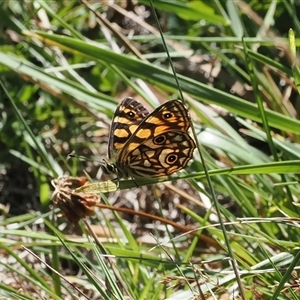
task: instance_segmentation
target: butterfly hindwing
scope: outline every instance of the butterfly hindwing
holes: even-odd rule
[[[195,147],[195,143],[187,132],[168,130],[156,137],[147,139],[127,155],[122,161],[118,161],[116,165],[119,169],[126,170],[126,175],[136,178],[143,177],[156,178],[170,175],[186,167],[193,154]]]

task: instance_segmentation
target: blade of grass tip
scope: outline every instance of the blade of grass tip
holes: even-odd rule
[[[40,172],[49,176],[52,176],[55,177],[52,175],[57,173],[52,173],[51,170],[48,170],[47,167],[44,166],[32,159],[27,156],[26,156],[22,154],[18,151],[13,150],[9,150],[9,152],[17,158],[23,161],[32,167],[39,170],[39,172]]]
[[[294,32],[291,28],[288,33],[288,39],[290,48],[293,56],[292,59],[293,59],[292,66],[293,75],[297,88],[299,95],[300,93],[300,71],[298,66],[296,62],[296,51],[295,36]]]
[[[218,217],[220,224],[224,237],[225,242],[229,255],[232,260],[231,261],[239,287],[242,299],[246,299],[243,287],[240,278],[238,271],[237,262],[234,258],[234,255],[232,250],[230,244],[228,237],[226,233],[226,229],[223,222],[221,213],[214,189],[213,188],[212,182],[209,176],[208,170],[205,163],[204,158],[200,149],[200,145],[198,139],[195,139],[203,167],[208,183],[209,188],[212,200],[215,206]],[[176,74],[172,61],[167,49],[164,37],[161,30],[160,26],[159,21],[155,12],[154,6],[151,0],[150,1],[150,5],[160,31],[162,40],[163,40],[164,46],[168,56],[169,61],[171,64],[172,70],[182,99],[184,99]],[[195,129],[191,121],[191,126],[193,133],[194,137],[197,137]]]
[[[264,37],[266,36],[269,29],[272,28],[273,24],[275,23],[274,16],[276,12],[276,7],[278,3],[278,1],[276,0],[272,0],[269,7],[268,6],[267,12],[264,17],[262,26],[259,29],[257,35],[259,37]]]
[[[254,63],[250,58],[247,51],[248,49],[246,44],[244,40],[243,39],[243,43],[247,65],[248,70],[252,85],[253,89],[254,96],[256,100],[263,125],[264,130],[266,134],[269,147],[275,161],[279,161],[279,160],[275,146],[271,135],[271,131],[269,125],[268,119],[265,112],[264,105],[263,101],[260,95],[257,79],[254,72]],[[290,208],[292,207],[297,210],[298,213],[300,213],[299,209],[294,207],[293,202],[293,197],[290,189],[288,185],[286,188],[286,194],[289,200],[289,204]],[[287,182],[289,181],[287,177],[283,174],[280,174],[282,182],[288,183]]]
[[[228,16],[229,16],[231,22],[230,23],[231,29],[238,38],[240,38],[245,35],[249,35],[248,34],[246,31],[245,25],[242,22],[242,20],[240,16],[240,12],[237,7],[235,2],[233,1],[226,1],[226,7],[228,12]]]

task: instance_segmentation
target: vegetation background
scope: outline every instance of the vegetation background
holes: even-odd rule
[[[296,47],[299,43],[300,28],[299,15],[300,9],[298,1],[238,1],[226,0],[202,1],[198,0],[76,1],[28,1],[4,0],[0,6],[0,210],[0,295],[1,299],[299,299],[299,170],[300,164],[299,73]],[[95,182],[103,182],[98,164],[106,157],[110,122],[118,102],[128,96],[136,98],[151,110],[168,99],[181,98],[180,89],[190,110],[199,146],[190,165],[167,182],[161,180],[149,186],[143,181],[138,186],[131,180],[121,180],[119,191],[101,195],[102,207],[86,220],[71,224],[77,214],[93,214],[90,206],[80,207],[71,203],[59,206],[63,211],[52,206],[51,197],[53,190],[51,180],[65,174],[76,177],[86,174]]]

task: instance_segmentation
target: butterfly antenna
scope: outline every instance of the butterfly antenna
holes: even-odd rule
[[[103,162],[88,158],[84,156],[80,156],[72,154],[75,152],[73,151],[67,155],[67,160],[74,158],[76,158],[80,160],[81,161],[88,161],[97,162],[101,164],[103,164]]]

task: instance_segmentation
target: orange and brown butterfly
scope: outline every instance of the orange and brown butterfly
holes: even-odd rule
[[[190,136],[188,132],[190,125],[190,117],[187,109],[180,100],[171,100],[166,102],[157,108],[151,113],[139,102],[129,97],[123,100],[118,106],[114,115],[110,131],[108,150],[108,161],[104,161],[102,168],[107,173],[115,173],[120,178],[157,178],[170,175],[186,167],[193,154],[195,147],[195,142]]]

